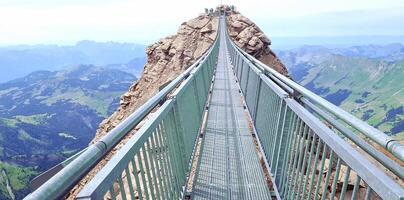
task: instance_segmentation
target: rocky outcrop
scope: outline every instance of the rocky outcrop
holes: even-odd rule
[[[271,45],[271,41],[261,30],[257,25],[250,20],[239,13],[235,11],[228,11],[227,21],[228,31],[231,38],[235,43],[238,46],[251,55],[252,55],[265,64],[273,68],[282,74],[287,76],[288,72],[286,68],[282,63],[277,57],[275,53],[268,47]]]
[[[186,69],[206,52],[213,43],[216,36],[216,32],[218,25],[218,19],[207,15],[200,15],[200,16],[182,24],[179,29],[178,34],[161,39],[160,41],[149,46],[146,51],[148,59],[147,63],[144,67],[144,71],[140,79],[122,96],[119,109],[109,118],[103,121],[96,135],[95,141],[117,125],[117,123],[126,117],[155,94],[156,94],[162,85],[173,79]]]

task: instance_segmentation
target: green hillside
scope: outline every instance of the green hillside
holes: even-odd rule
[[[371,58],[361,55],[346,55],[343,53],[336,53],[332,50],[318,47],[305,47],[302,49],[297,49],[287,52],[280,53],[281,58],[288,66],[293,78],[302,85],[327,99],[334,104],[339,106],[384,132],[399,139],[404,139],[404,78],[404,60],[397,60],[391,59],[386,55],[382,58]],[[397,52],[394,52],[394,57],[397,57]],[[365,48],[362,48],[362,55]]]
[[[0,199],[22,199],[29,191],[27,187],[30,180],[40,173],[59,163],[76,152],[86,147],[93,137],[100,122],[115,111],[120,102],[120,97],[136,79],[133,75],[122,71],[109,68],[96,67],[91,65],[82,65],[65,70],[53,72],[47,71],[39,71],[32,73],[25,77],[8,82],[0,85]]]

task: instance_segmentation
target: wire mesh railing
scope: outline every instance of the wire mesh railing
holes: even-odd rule
[[[198,136],[206,100],[208,95],[215,64],[217,62],[218,48],[218,42],[216,41],[213,46],[211,51],[201,65],[194,69],[189,76],[174,92],[170,97],[147,122],[139,130],[117,153],[107,164],[81,191],[78,195],[76,199],[102,199],[107,197],[114,199],[132,199],[136,198],[143,199],[179,199],[183,194],[184,187],[189,173],[196,140]]]
[[[238,79],[247,107],[254,122],[261,149],[264,153],[267,166],[270,172],[278,198],[283,199],[344,199],[348,198],[355,199],[400,199],[404,197],[404,191],[401,185],[391,177],[360,153],[350,144],[339,136],[327,125],[307,109],[294,99],[294,88],[286,83],[279,80],[280,73],[273,74],[265,69],[269,68],[253,58],[235,45],[230,38],[226,37],[234,72]],[[394,162],[392,171],[399,176],[403,173],[401,166]],[[390,159],[383,155],[379,159]],[[291,90],[286,93],[285,87]],[[284,75],[281,79],[287,79]]]

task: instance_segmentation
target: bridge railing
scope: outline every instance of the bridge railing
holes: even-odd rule
[[[404,190],[400,185],[357,150],[316,116],[303,106],[309,105],[296,100],[296,91],[307,96],[310,100],[314,98],[317,103],[330,109],[334,109],[332,113],[344,114],[346,112],[335,106],[327,107],[330,103],[318,96],[306,90],[289,79],[263,64],[236,46],[227,35],[227,43],[235,74],[237,78],[248,109],[253,120],[261,149],[265,155],[267,167],[271,174],[278,198],[285,199],[316,199],[320,197],[324,199],[344,198],[349,195],[352,199],[376,199],[380,197],[384,199],[399,199],[404,197]],[[381,160],[382,164],[398,176],[402,178],[403,168],[384,155],[374,149],[351,132],[350,138],[354,138],[355,143],[359,144],[371,155],[377,155],[376,160]],[[362,131],[372,134],[374,140],[381,142],[393,142],[395,147],[391,150],[398,158],[402,158],[402,153],[400,145],[386,135],[364,125],[355,118],[350,123],[354,127],[360,127]],[[330,120],[337,123],[328,125],[337,126],[338,130],[349,129],[336,121]],[[324,108],[318,109],[316,113],[323,112]],[[350,119],[355,117],[350,115],[345,118]]]
[[[127,198],[154,199],[179,199],[183,194],[185,183],[189,174],[196,139],[197,139],[204,109],[211,83],[214,69],[217,59],[219,43],[216,40],[210,52],[202,62],[190,74],[181,84],[158,109],[152,116],[137,132],[112,158],[80,192],[76,199],[102,199],[107,196],[113,199],[119,197],[123,199]]]
[[[125,185],[126,194],[133,194],[132,192],[139,191],[139,195],[154,195],[158,194],[168,197],[179,195],[179,187],[185,180],[184,178],[190,170],[186,166],[192,154],[201,118],[213,73],[217,60],[219,44],[218,33],[214,43],[206,53],[191,66],[168,84],[154,96],[130,115],[96,143],[90,146],[75,156],[52,177],[46,181],[39,177],[37,182],[42,185],[24,199],[59,199],[66,195],[74,185],[116,145],[128,133],[147,116],[152,116],[149,120],[121,150],[113,158],[114,162],[109,162],[80,194],[80,198],[93,197],[101,197],[106,191],[113,192],[107,195],[113,196],[116,191],[109,189],[119,186],[123,183],[132,185],[130,187]],[[56,173],[52,171],[44,174],[45,179],[50,174]],[[161,105],[154,114],[151,112]],[[129,175],[136,178],[128,180]],[[118,187],[120,192],[123,188]],[[137,183],[139,179],[141,186]]]

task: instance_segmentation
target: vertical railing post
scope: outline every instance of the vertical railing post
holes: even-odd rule
[[[286,151],[288,138],[290,137],[289,131],[292,112],[285,104],[285,113],[283,118],[282,127],[280,130],[280,133],[281,137],[278,145],[277,156],[276,154],[277,159],[275,165],[274,177],[276,185],[277,184],[279,184],[280,180],[280,176],[283,168],[284,168],[287,161],[286,160],[286,156],[287,152]]]
[[[185,178],[184,174],[186,170],[185,168],[186,162],[185,158],[186,158],[185,150],[185,146],[184,145],[186,141],[184,141],[183,134],[184,136],[183,129],[183,128],[181,124],[181,120],[179,114],[179,112],[178,101],[174,101],[173,114],[174,132],[176,136],[177,139],[178,137],[178,141],[176,141],[174,141],[174,144],[178,145],[179,148],[179,152],[178,152],[180,163],[181,163],[180,168],[182,172],[180,176],[184,178]],[[179,144],[178,143],[179,140],[180,141],[181,141]]]
[[[276,164],[277,163],[275,163],[278,158],[276,157],[277,153],[277,147],[279,144],[280,138],[282,133],[281,132],[279,127],[283,124],[284,117],[284,113],[286,108],[285,106],[285,102],[281,98],[279,106],[280,108],[277,114],[278,115],[277,118],[276,122],[272,122],[276,124],[274,133],[274,137],[271,152],[271,160],[270,162],[271,166],[271,170],[270,170],[273,175],[274,176],[276,168],[275,169]]]
[[[252,118],[254,119],[253,122],[255,126],[256,124],[256,119],[258,107],[259,97],[260,99],[261,87],[262,81],[260,77],[260,74],[258,74],[256,96],[254,106],[254,111],[252,113]]]

